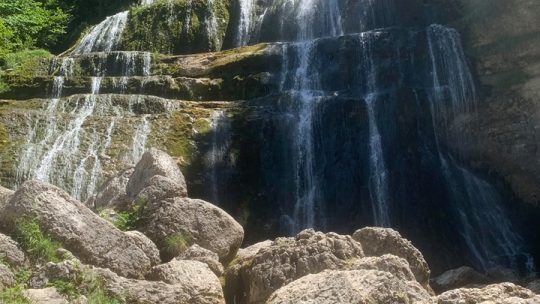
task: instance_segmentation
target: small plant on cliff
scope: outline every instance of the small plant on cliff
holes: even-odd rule
[[[59,255],[57,251],[61,248],[60,244],[54,241],[47,235],[43,233],[36,219],[25,217],[16,221],[16,233],[18,241],[29,255],[29,256],[35,260],[43,262],[59,262],[63,260]]]
[[[31,302],[23,295],[23,291],[26,289],[27,283],[31,275],[31,272],[27,270],[21,270],[15,274],[16,284],[14,286],[0,290],[0,303],[21,304],[30,304]]]
[[[176,256],[186,250],[190,246],[192,242],[192,238],[188,233],[179,232],[168,236],[165,240],[165,250],[166,254],[172,257]]]

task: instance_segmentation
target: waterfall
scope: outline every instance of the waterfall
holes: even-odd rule
[[[129,11],[124,11],[115,15],[108,17],[101,23],[93,27],[88,34],[84,36],[72,52],[72,54],[82,54],[94,52],[108,52],[113,51],[118,44],[128,19]]]
[[[211,169],[210,173],[211,189],[211,201],[217,204],[220,202],[220,192],[219,185],[223,183],[226,176],[224,171],[227,163],[229,162],[228,155],[231,143],[231,123],[224,110],[214,110],[211,116],[210,127],[212,131],[212,141],[210,149],[206,157],[206,166]]]
[[[369,125],[369,147],[370,173],[369,186],[373,209],[375,225],[379,226],[390,227],[389,207],[390,203],[390,197],[388,183],[388,174],[384,160],[382,140],[377,121],[376,109],[378,89],[377,82],[377,68],[374,62],[371,37],[375,33],[361,33],[361,38],[363,54],[362,58],[364,65],[363,70],[365,74],[365,78],[366,94],[364,98],[366,103]]]
[[[205,18],[204,22],[208,36],[210,40],[209,42],[209,46],[221,46],[221,40],[218,34],[217,35],[218,27],[218,21],[215,12],[216,11],[215,6],[214,0],[207,0],[208,14]]]
[[[427,30],[432,73],[432,90],[430,96],[430,107],[441,170],[445,179],[459,223],[458,228],[464,242],[468,248],[473,262],[477,267],[484,270],[501,265],[506,265],[515,269],[519,267],[518,258],[524,259],[527,272],[532,273],[534,263],[531,256],[526,252],[525,244],[523,240],[515,230],[502,205],[502,199],[493,186],[483,179],[469,170],[459,165],[451,156],[444,153],[440,146],[440,137],[445,135],[440,132],[441,127],[447,127],[448,122],[454,117],[462,113],[474,113],[476,106],[476,91],[472,76],[468,68],[457,31],[440,25],[430,25]]]
[[[254,5],[254,0],[240,0],[240,16],[239,23],[237,31],[236,36],[235,46],[239,47],[240,46],[244,46],[248,44],[250,39],[250,34],[253,26],[252,22]]]

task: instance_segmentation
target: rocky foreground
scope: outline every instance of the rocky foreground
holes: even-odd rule
[[[448,272],[431,281],[431,285],[442,294],[436,295],[430,286],[430,270],[421,252],[394,230],[379,228],[363,228],[350,236],[306,230],[293,237],[270,240],[240,249],[244,235],[243,227],[222,210],[207,202],[189,198],[184,177],[173,159],[164,152],[153,149],[145,153],[136,167],[126,169],[105,183],[94,196],[84,203],[77,201],[57,187],[37,181],[26,182],[16,192],[0,187],[0,302],[11,303],[273,303],[540,303],[540,297],[531,290],[540,290],[538,281],[528,284],[529,289],[510,283],[486,285],[493,279],[465,267]]]

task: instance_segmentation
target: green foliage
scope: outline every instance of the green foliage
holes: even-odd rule
[[[4,303],[17,304],[31,304],[31,303],[23,294],[24,289],[25,289],[23,285],[18,284],[13,287],[4,289],[0,291],[0,302]]]
[[[50,282],[49,282],[47,286],[49,287],[53,287],[61,294],[67,297],[68,299],[73,300],[77,298],[78,298],[79,294],[77,287],[74,282],[70,282],[62,280],[54,280]]]
[[[47,235],[42,232],[37,220],[25,217],[23,217],[16,222],[16,232],[18,241],[28,254],[32,258],[37,261],[44,262],[61,262],[63,258],[58,255],[58,251],[61,247],[60,244],[54,241]]]
[[[190,246],[192,242],[192,237],[188,234],[183,232],[179,232],[168,236],[165,240],[165,245],[164,250],[166,254],[172,257],[176,256],[186,250]]]
[[[96,289],[87,296],[87,304],[118,304],[122,303],[120,301],[109,296],[102,290],[104,289]]]
[[[48,60],[44,60],[53,57],[47,50],[37,49],[35,50],[28,50],[10,53],[0,56],[0,93],[9,91],[10,85],[8,84],[19,84],[31,82],[34,76],[35,76],[47,68]]]

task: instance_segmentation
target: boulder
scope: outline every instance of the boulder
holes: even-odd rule
[[[127,194],[134,199],[144,188],[149,186],[150,179],[155,176],[162,176],[168,178],[170,182],[177,185],[179,190],[178,196],[187,197],[187,188],[185,179],[176,162],[165,152],[153,148],[143,154],[142,158],[136,166],[133,173],[130,178],[127,185]]]
[[[177,182],[167,177],[163,176],[156,175],[148,179],[144,184],[143,188],[134,199],[134,202],[139,205],[154,201],[159,200],[176,197],[185,197],[186,195],[185,187]]]
[[[14,191],[11,190],[0,186],[0,207],[6,204],[9,200],[12,195],[13,195]]]
[[[4,289],[2,288],[7,288],[12,286],[15,285],[16,281],[15,277],[11,270],[5,265],[1,263],[0,264],[0,290]]]
[[[364,303],[404,303],[402,304],[415,303],[421,301],[428,301],[430,297],[426,290],[419,285],[416,281],[404,281],[399,279],[387,272],[372,270],[361,270],[339,271],[333,270],[305,276],[285,286],[274,292],[266,303],[269,304],[294,304],[301,303],[324,304],[351,303],[359,304]]]
[[[293,238],[278,238],[270,245],[264,244],[257,250],[251,250],[249,257],[233,261],[239,266],[231,265],[226,274],[227,287],[226,296],[228,300],[234,299],[239,303],[264,303],[273,291],[305,275],[316,273],[329,269],[342,269],[346,267],[348,262],[353,259],[364,257],[361,244],[355,241],[349,236],[344,236],[333,233],[326,234],[312,230],[305,230]]]
[[[159,251],[154,243],[146,236],[142,233],[138,231],[128,231],[124,233],[130,237],[139,248],[142,249],[146,256],[150,258],[152,264],[156,265],[162,262],[159,255]]]
[[[498,284],[490,285],[480,289],[474,288],[469,289],[465,288],[448,291],[435,298],[432,303],[443,304],[481,303],[490,304],[531,304],[540,303],[540,297],[529,290],[511,283],[502,283]]]
[[[39,181],[30,181],[24,183],[13,196],[0,215],[1,222],[14,232],[16,225],[16,220],[22,217],[26,217],[35,220],[43,231],[82,261],[89,264],[108,268],[126,277],[141,278],[156,264],[156,257],[157,248],[150,249],[145,246],[140,246],[141,241],[135,241],[133,237],[120,231],[110,223],[98,216],[85,206],[57,187]]]
[[[492,283],[512,282],[516,282],[520,280],[520,275],[514,270],[509,268],[503,267],[494,267],[492,268],[491,268],[486,271],[486,275],[490,278]]]
[[[380,257],[367,257],[353,260],[348,263],[346,268],[349,270],[373,270],[384,271],[392,274],[398,279],[405,281],[416,281],[416,279],[410,268],[409,264],[405,259],[392,255],[387,254]]]
[[[149,280],[160,281],[170,284],[175,285],[175,284],[187,286],[198,286],[200,293],[212,295],[220,299],[224,299],[222,288],[218,278],[210,269],[206,264],[197,261],[179,260],[173,260],[171,262],[154,267],[151,273],[147,277]]]
[[[530,282],[529,282],[526,287],[527,288],[537,294],[540,294],[540,280],[535,280]]]
[[[431,280],[431,286],[435,292],[440,293],[453,289],[465,287],[469,285],[478,284],[486,284],[489,280],[485,275],[481,274],[472,268],[470,267],[464,266],[459,268],[447,271]]]
[[[82,277],[91,277],[100,280],[102,289],[110,296],[117,299],[122,303],[137,304],[175,304],[179,303],[192,304],[224,304],[223,296],[219,282],[215,286],[217,278],[204,264],[191,261],[192,265],[189,271],[172,267],[170,272],[162,271],[160,276],[172,282],[174,277],[181,280],[181,283],[170,284],[160,281],[150,281],[124,278],[107,269],[94,267],[74,261],[65,261],[60,263],[50,263],[37,270],[30,281],[33,288],[41,288],[51,281],[60,280],[71,282],[77,282]],[[182,272],[202,278],[196,271],[202,271],[209,276],[205,280],[185,278],[180,276]],[[197,263],[195,267],[193,263]]]
[[[0,234],[0,261],[2,261],[10,266],[15,269],[20,268],[26,265],[27,261],[26,255],[15,241],[8,236],[4,235],[5,234]]]
[[[123,210],[127,209],[131,201],[127,194],[126,189],[129,180],[134,171],[134,168],[129,168],[120,172],[106,181],[98,190],[96,194],[89,198],[84,204],[95,210],[109,208],[117,210]]]
[[[356,231],[352,237],[357,241],[361,243],[365,253],[368,256],[381,256],[385,254],[391,254],[403,258],[407,260],[416,279],[422,286],[428,286],[429,284],[430,270],[428,265],[420,251],[413,246],[411,242],[404,238],[395,230],[387,228],[382,228],[368,227]]]
[[[55,288],[49,287],[50,288],[38,289],[34,289],[24,290],[23,294],[31,303],[36,304],[69,304],[68,300],[63,297]]]
[[[223,210],[209,203],[200,200],[177,197],[160,200],[150,201],[143,207],[142,216],[145,224],[140,229],[158,245],[165,260],[174,258],[190,245],[195,244],[218,254],[221,261],[226,263],[234,257],[243,240],[244,232],[242,226]]]
[[[176,259],[183,260],[189,260],[202,262],[208,266],[216,276],[220,277],[223,273],[224,269],[223,265],[219,261],[219,256],[215,253],[209,250],[203,248],[195,244],[190,247],[184,252],[179,255]]]

